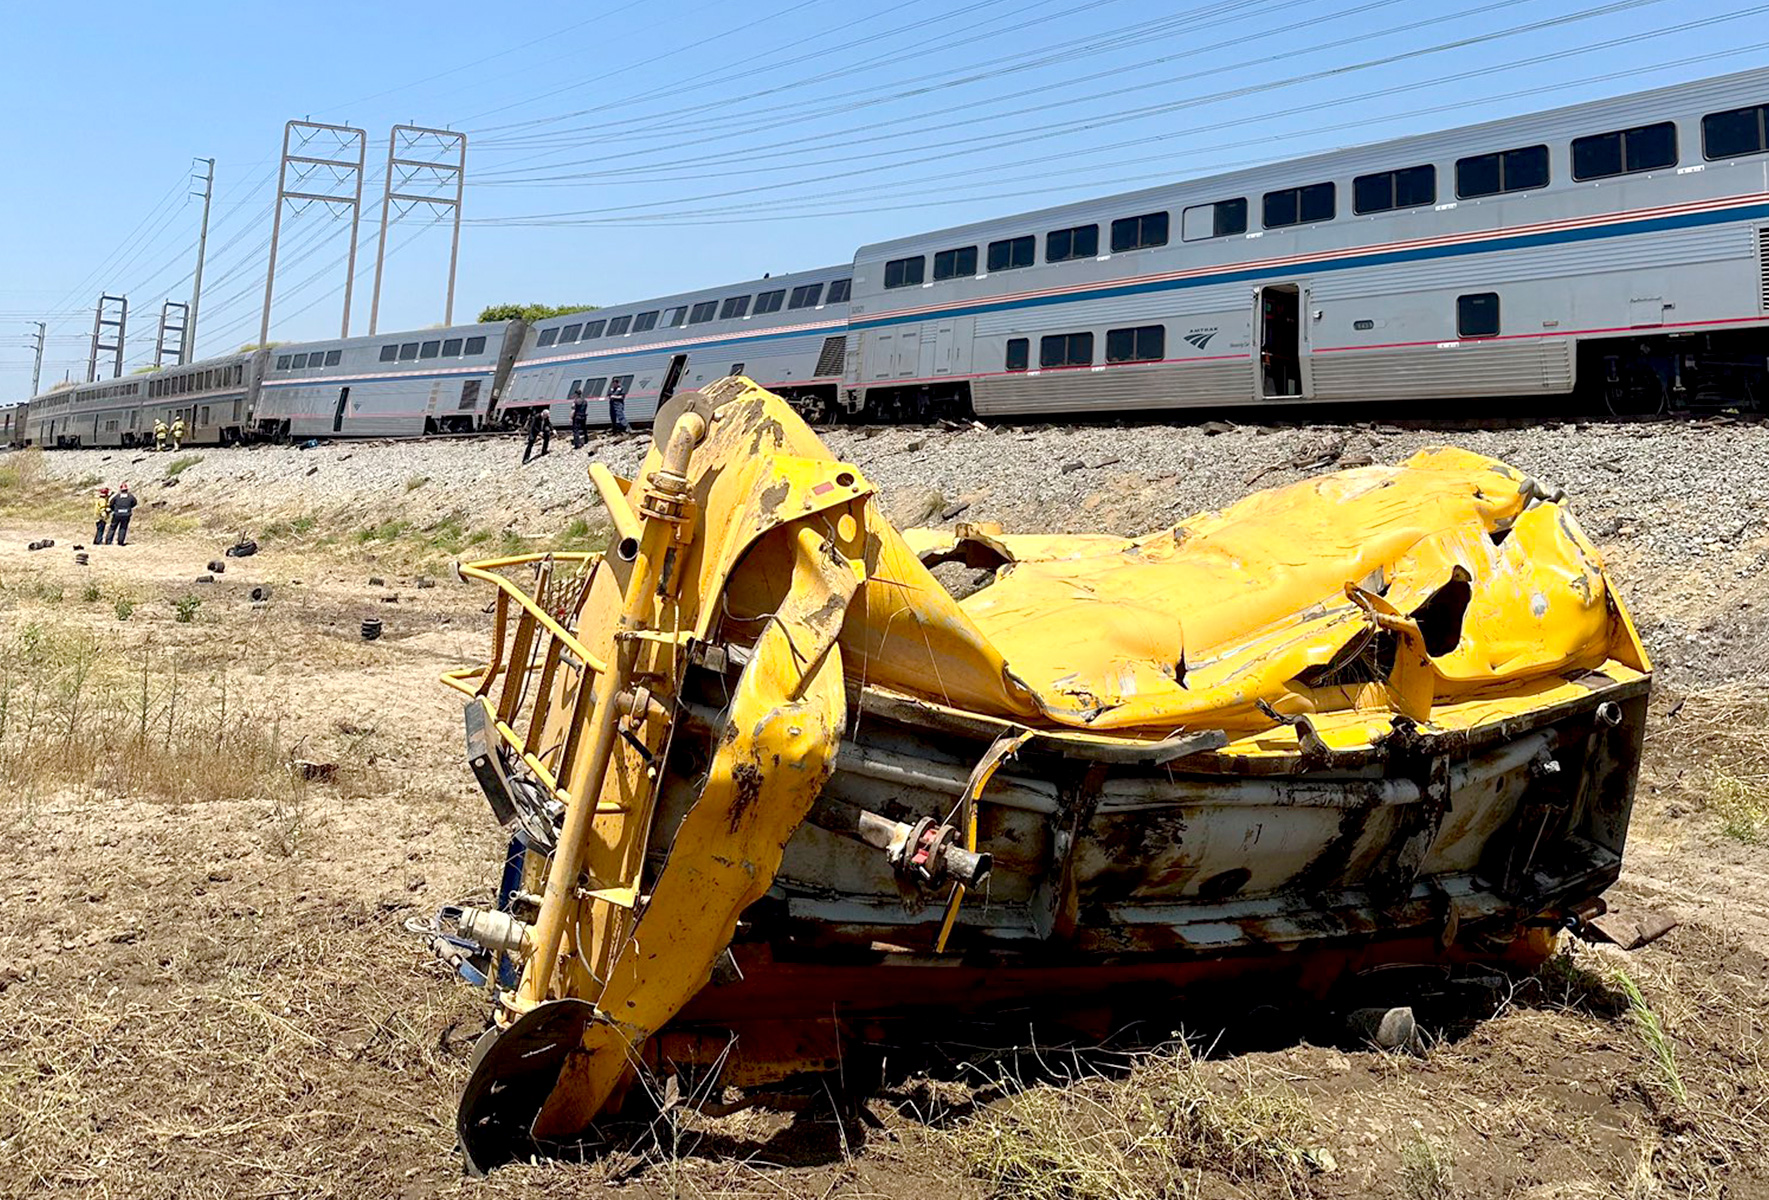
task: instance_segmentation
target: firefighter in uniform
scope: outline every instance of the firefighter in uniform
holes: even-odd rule
[[[153,424],[154,447],[155,451],[164,451],[167,447],[168,428],[163,418],[156,417]]]
[[[171,427],[172,448],[175,452],[181,449],[181,444],[186,431],[184,416],[180,414],[175,417]]]
[[[96,528],[93,544],[98,544],[102,543],[110,513],[110,489],[106,487],[100,487],[97,492],[94,513]]]

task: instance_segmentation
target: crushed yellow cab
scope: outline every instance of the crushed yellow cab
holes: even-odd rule
[[[424,928],[440,953],[498,997],[458,1118],[463,1147],[477,1169],[580,1138],[647,1073],[695,1072],[741,1088],[836,1064],[842,1043],[882,1027],[1003,1004],[1087,1002],[1255,982],[1318,994],[1375,967],[1539,957],[1550,931],[1595,920],[1622,862],[1651,667],[1600,560],[1559,493],[1500,462],[1453,448],[1307,480],[1140,537],[1016,535],[992,526],[896,531],[860,470],[833,457],[786,403],[742,377],[666,404],[636,481],[591,471],[614,530],[605,553],[521,556],[461,567],[496,592],[491,657],[445,677],[466,699],[469,763],[513,841],[496,907],[450,907]],[[989,587],[954,600],[929,569],[952,559],[994,570]]]

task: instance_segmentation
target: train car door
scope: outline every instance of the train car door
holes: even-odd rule
[[[659,391],[657,403],[660,406],[672,396],[678,385],[685,370],[688,359],[688,354],[677,354],[672,357],[667,371]]]
[[[346,386],[340,388],[335,410],[332,428],[333,433],[341,432],[349,400],[350,388]]]
[[[955,326],[949,322],[937,326],[933,331],[934,336],[930,343],[924,336],[921,376],[927,378],[951,374],[953,369],[955,338]]]
[[[1259,354],[1256,363],[1256,395],[1263,400],[1304,399],[1309,391],[1305,388],[1302,322],[1302,292],[1297,284],[1280,284],[1259,288],[1255,295],[1255,323],[1258,333]]]

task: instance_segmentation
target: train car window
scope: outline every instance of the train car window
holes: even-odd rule
[[[306,367],[308,355],[303,353],[293,355],[290,364],[292,369],[303,369]]]
[[[420,351],[420,358],[425,360],[437,358],[440,353],[441,341],[437,339],[423,342]]]
[[[1091,332],[1052,335],[1041,338],[1040,351],[1040,364],[1042,368],[1050,368],[1092,365],[1093,355],[1093,336]]]
[[[540,331],[537,341],[537,348],[541,348],[553,346],[557,342],[559,330],[555,328]]]
[[[793,289],[788,302],[788,309],[799,309],[817,306],[821,299],[823,287],[821,283],[800,285]]]
[[[341,350],[334,350],[326,352],[324,360],[324,366],[329,367],[339,365],[341,361]]]
[[[925,259],[921,255],[887,262],[885,266],[884,287],[888,289],[919,285],[924,281]]]
[[[628,374],[612,378],[610,385],[610,395],[618,394],[623,399],[628,395],[632,381],[634,375]]]
[[[384,345],[380,348],[379,357],[379,362],[391,362],[396,360],[397,356],[398,348],[397,344]]]
[[[1169,215],[1166,211],[1114,220],[1111,226],[1111,252],[1117,253],[1166,245],[1169,240]]]
[[[844,303],[849,301],[851,294],[851,279],[839,279],[830,282],[827,300],[828,304]]]
[[[1164,358],[1164,326],[1153,325],[1141,327],[1113,330],[1107,332],[1106,359],[1107,363],[1150,362],[1159,361]]]
[[[595,320],[584,323],[580,341],[586,341],[602,337],[606,324],[606,320]]]
[[[574,343],[578,340],[583,325],[574,323],[563,327],[559,332],[558,344],[562,345]]]
[[[610,319],[607,326],[606,335],[612,337],[627,334],[631,323],[630,315]]]
[[[486,344],[486,338],[481,335],[467,338],[463,352],[467,356],[475,356],[483,354]]]
[[[784,290],[777,290],[757,294],[754,311],[756,315],[763,315],[779,311],[783,306],[785,294]]]
[[[1488,292],[1464,295],[1457,297],[1457,336],[1465,339],[1497,337],[1500,329],[1500,307],[1497,293]]]
[[[704,301],[693,305],[689,314],[688,321],[689,325],[709,322],[715,319],[718,307],[718,301]]]
[[[747,314],[751,299],[748,295],[725,298],[718,317],[722,320],[741,318]]]
[[[444,340],[442,351],[443,357],[453,358],[460,356],[464,339],[454,338]]]
[[[1706,115],[1702,121],[1703,152],[1709,161],[1765,152],[1769,147],[1769,105],[1761,105]]]
[[[1015,338],[1009,340],[1006,345],[1005,360],[1005,370],[1012,372],[1024,371],[1028,369],[1029,363],[1029,341],[1025,338]]]
[[[567,389],[567,399],[573,399],[581,393],[582,379],[572,380]]]
[[[990,243],[987,250],[986,267],[990,273],[1034,266],[1036,238],[1032,234]]]
[[[678,327],[683,324],[687,311],[685,305],[669,309],[665,325],[670,328]]]
[[[975,276],[977,268],[977,246],[970,246],[961,248],[939,251],[934,255],[933,280],[938,281],[963,276]]]
[[[1330,221],[1336,215],[1336,185],[1328,182],[1303,187],[1287,189],[1266,193],[1263,199],[1263,226],[1268,229]]]
[[[1186,209],[1182,215],[1182,239],[1188,241],[1242,234],[1247,231],[1247,202],[1245,198],[1237,198]]]
[[[416,360],[419,347],[417,343],[404,343],[400,345],[399,356],[399,362],[405,362]]]
[[[1435,166],[1428,165],[1361,176],[1354,179],[1353,208],[1357,215],[1433,205],[1436,201]]]
[[[606,377],[597,377],[586,380],[583,394],[588,398],[594,398],[602,395],[606,384]]]
[[[1098,225],[1094,224],[1053,231],[1046,234],[1045,261],[1049,263],[1094,257],[1098,255]]]
[[[656,326],[660,315],[658,310],[639,313],[635,316],[633,324],[633,333],[652,331]],[[586,336],[588,336],[588,326],[586,326]]]
[[[1583,181],[1674,166],[1678,160],[1675,123],[1662,122],[1657,124],[1579,138],[1572,142],[1573,179]]]

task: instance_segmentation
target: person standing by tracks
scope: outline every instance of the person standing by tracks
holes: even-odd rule
[[[117,493],[109,499],[109,526],[105,533],[102,544],[126,545],[127,533],[133,510],[137,504],[137,499],[132,493],[127,482],[121,484]]]
[[[97,491],[94,513],[96,524],[96,529],[93,541],[93,545],[102,544],[110,514],[111,490],[107,487],[100,487]]]
[[[571,395],[571,424],[574,450],[581,449],[587,440],[587,400],[581,388],[573,388]]]
[[[623,434],[631,431],[627,421],[625,403],[627,386],[624,377],[614,380],[609,389],[608,395],[611,426],[614,432]]]
[[[541,442],[540,456],[544,456],[550,452],[550,441],[553,434],[549,406],[543,404],[535,407],[531,414],[527,424],[527,438],[522,462],[525,466],[534,455],[535,444],[538,438]]]

